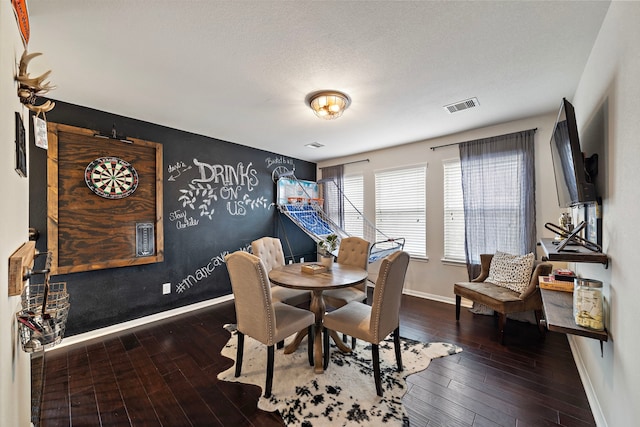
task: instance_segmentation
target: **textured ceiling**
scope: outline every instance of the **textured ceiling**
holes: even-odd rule
[[[562,97],[572,98],[610,2],[606,1],[441,1],[297,1],[29,0],[31,31],[30,51],[44,54],[31,62],[30,71],[53,69],[50,79],[58,88],[49,94],[51,98],[311,161],[315,161],[422,140],[555,111]],[[316,117],[304,102],[308,93],[322,89],[344,90],[352,99],[351,107],[337,120],[325,121]],[[476,96],[481,106],[449,115],[442,106]],[[316,141],[325,147],[313,150],[303,145]]]

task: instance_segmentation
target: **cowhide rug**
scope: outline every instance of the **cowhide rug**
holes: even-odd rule
[[[276,350],[272,394],[268,399],[261,396],[257,404],[260,409],[271,412],[278,411],[287,426],[317,427],[322,426],[408,426],[409,422],[402,404],[402,398],[407,390],[405,379],[411,374],[426,369],[432,359],[458,353],[463,350],[455,345],[443,343],[424,343],[401,338],[403,371],[397,373],[392,336],[389,336],[380,346],[381,373],[384,396],[380,397],[376,394],[371,357],[371,346],[359,340],[355,350],[350,354],[343,354],[331,342],[331,359],[327,370],[322,374],[316,374],[308,362],[306,338],[294,354],[285,355],[282,350]],[[234,378],[235,365],[217,375],[220,380],[252,384],[261,387],[264,395],[264,388],[266,372],[266,346],[245,335],[245,345],[241,377]],[[237,338],[234,325],[225,325],[232,334],[230,340],[222,350],[222,355],[235,361]]]

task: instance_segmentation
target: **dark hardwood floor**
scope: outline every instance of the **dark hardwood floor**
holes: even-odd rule
[[[279,415],[256,409],[256,403],[261,391],[258,387],[217,381],[217,373],[231,366],[234,361],[221,357],[220,352],[230,335],[222,326],[235,321],[232,301],[81,344],[52,350],[45,355],[41,416],[41,426],[283,426]],[[422,341],[455,343],[465,350],[460,354],[434,360],[426,370],[409,378],[409,389],[404,401],[412,426],[595,426],[594,420],[565,336],[549,331],[543,340],[534,325],[508,320],[504,347],[497,342],[496,318],[489,316],[474,315],[463,308],[460,323],[455,323],[455,306],[404,295],[401,322],[401,336]],[[286,372],[275,372],[274,381]]]

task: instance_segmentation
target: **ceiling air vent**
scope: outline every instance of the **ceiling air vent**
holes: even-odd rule
[[[476,97],[457,102],[452,104],[446,105],[442,107],[450,113],[453,113],[471,108],[479,106],[480,105]]]
[[[324,147],[324,145],[317,142],[313,142],[311,143],[305,144],[305,148],[306,147],[314,149]]]

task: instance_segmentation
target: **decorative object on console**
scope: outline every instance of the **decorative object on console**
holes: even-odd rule
[[[553,274],[548,276],[539,276],[539,288],[543,289],[566,292],[573,292],[574,288],[574,282],[561,281],[555,280]]]
[[[552,223],[545,223],[545,228],[560,235],[563,239],[561,242],[554,241],[553,245],[557,245],[556,252],[560,253],[561,251],[570,252],[580,252],[574,249],[567,249],[566,246],[570,244],[574,244],[579,245],[593,252],[602,252],[602,248],[597,244],[581,237],[579,234],[586,226],[586,221],[581,221],[571,232],[567,232],[564,228]]]
[[[573,224],[573,220],[571,216],[571,213],[567,212],[563,212],[560,217],[559,220],[559,225],[568,232],[572,231],[574,227]],[[556,240],[562,240],[562,236],[560,234],[556,234]]]
[[[604,316],[603,308],[604,304],[602,290],[602,282],[598,280],[577,278],[575,280],[573,299],[573,312],[575,323],[580,326],[598,331],[604,331]]]
[[[321,91],[310,94],[307,98],[307,102],[310,107],[318,117],[327,120],[332,120],[340,117],[349,106],[351,101],[348,95],[338,91]]]
[[[576,278],[575,274],[572,270],[566,269],[557,269],[553,271],[554,280],[559,281],[564,281],[573,283],[574,279]]]

